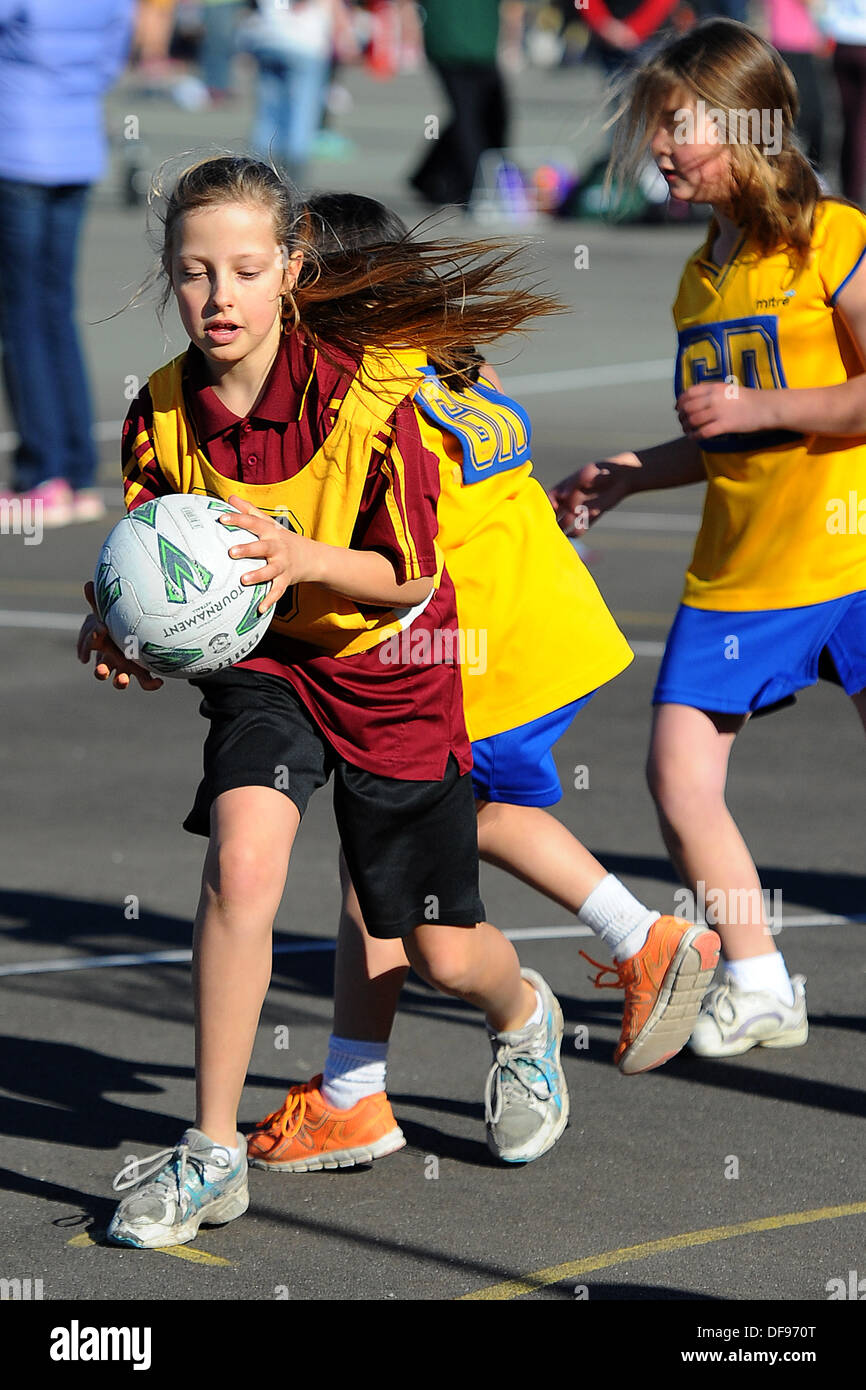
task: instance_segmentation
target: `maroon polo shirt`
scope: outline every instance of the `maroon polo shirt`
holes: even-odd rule
[[[243,666],[287,679],[340,757],[378,775],[409,780],[440,780],[451,752],[463,773],[473,763],[464,724],[459,664],[431,661],[425,664],[383,663],[380,648],[338,659],[311,645],[268,632]],[[252,484],[268,484],[296,475],[313,458],[332,428],[357,364],[331,348],[316,354],[301,333],[285,337],[257,406],[242,420],[226,408],[209,384],[204,356],[194,346],[189,347],[182,380],[187,417],[211,465],[226,478]],[[382,436],[396,436],[405,466],[405,493],[399,501],[425,577],[435,574],[436,507],[439,491],[439,461],[422,443],[413,404],[408,398],[396,407]],[[378,550],[392,562],[399,582],[406,582],[405,565],[386,505],[389,442],[373,452],[350,548]],[[125,487],[140,485],[134,505],[172,490],[153,453],[153,407],[147,385],[131,404],[122,432],[122,462]],[[452,581],[444,572],[439,587],[410,632],[429,631],[431,656],[443,648],[432,640],[433,632],[456,628],[456,608]]]

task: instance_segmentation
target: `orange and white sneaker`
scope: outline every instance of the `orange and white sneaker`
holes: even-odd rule
[[[319,1088],[323,1079],[321,1073],[308,1082],[291,1087],[281,1108],[265,1118],[247,1138],[249,1166],[275,1172],[301,1172],[349,1167],[391,1154],[405,1146],[406,1140],[397,1124],[385,1092],[366,1097],[348,1110],[329,1108]]]
[[[697,1019],[703,996],[717,966],[721,943],[718,934],[704,926],[696,926],[672,916],[662,916],[651,925],[644,947],[628,960],[604,967],[581,952],[599,971],[594,983],[601,988],[623,988],[626,995],[621,1035],[614,1053],[614,1061],[624,1074],[636,1074],[658,1067],[678,1053],[690,1037]],[[602,982],[601,976],[610,973],[616,976],[615,982]]]

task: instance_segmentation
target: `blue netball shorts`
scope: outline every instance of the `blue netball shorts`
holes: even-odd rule
[[[561,800],[562,789],[552,753],[553,746],[570,725],[577,712],[593,697],[594,691],[577,700],[535,720],[493,736],[472,743],[473,760],[472,783],[476,800],[545,807]]]
[[[720,612],[680,606],[667,641],[653,697],[653,704],[676,703],[716,712],[742,714],[793,702],[796,692],[824,677],[841,684],[849,696],[866,689],[866,592],[862,591],[828,602],[794,608],[738,612]]]

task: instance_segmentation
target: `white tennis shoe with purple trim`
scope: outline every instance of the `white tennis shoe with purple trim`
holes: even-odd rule
[[[740,1054],[756,1046],[785,1048],[803,1045],[808,1039],[808,1023],[805,1000],[805,977],[797,975],[790,978],[795,1000],[790,1007],[771,991],[746,991],[738,988],[730,975],[726,974],[723,983],[712,987],[704,997],[699,1015],[688,1045],[693,1052],[703,1057],[726,1057]]]

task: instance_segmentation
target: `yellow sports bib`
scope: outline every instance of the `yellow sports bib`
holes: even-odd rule
[[[462,667],[465,718],[470,739],[476,740],[512,729],[572,702],[613,678],[629,664],[633,655],[584,564],[558,526],[545,492],[531,475],[529,419],[521,407],[483,382],[460,392],[450,391],[431,371],[415,397],[423,443],[440,458],[439,543],[456,590],[458,622],[467,656]]]
[[[683,602],[700,609],[743,611],[802,606],[831,600],[866,588],[866,514],[861,519],[856,498],[866,496],[866,439],[783,433],[729,435],[702,445],[708,485],[700,531],[686,579]],[[864,370],[834,307],[835,299],[866,253],[866,217],[856,208],[824,200],[817,208],[810,263],[794,270],[784,251],[763,257],[744,239],[723,267],[711,262],[706,244],[686,265],[673,311],[679,339],[676,375],[676,394],[699,381],[710,380],[769,390],[836,385]]]
[[[297,533],[323,543],[349,548],[367,477],[375,437],[380,448],[388,420],[396,405],[418,386],[418,367],[427,361],[421,352],[367,353],[342,402],[335,425],[312,460],[293,477],[273,484],[247,484],[226,478],[211,465],[197,441],[185,410],[182,389],[183,355],[175,359],[148,378],[153,406],[155,454],[161,470],[174,490],[224,498],[235,494],[289,525]],[[280,601],[270,630],[311,644],[340,658],[370,649],[405,627],[417,610],[384,610],[372,616],[361,611],[353,601],[321,585],[306,583],[293,586]],[[391,517],[405,559],[407,580],[420,577],[419,563],[411,536],[394,506]],[[401,491],[404,465],[396,439],[391,440],[388,458]],[[134,486],[127,495],[127,506],[135,502]]]

